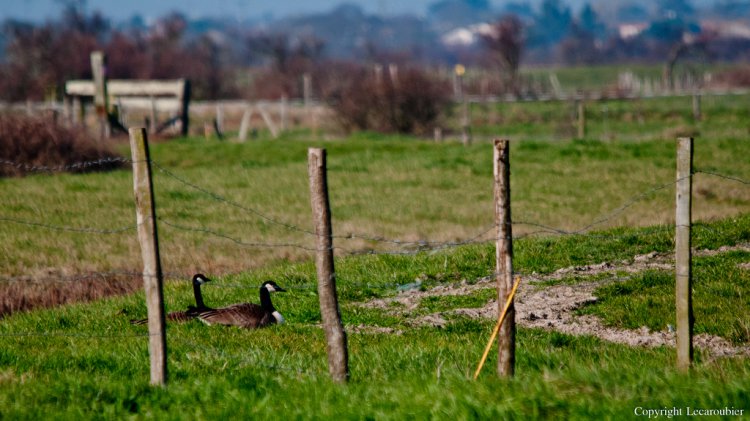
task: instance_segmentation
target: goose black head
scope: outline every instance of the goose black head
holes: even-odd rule
[[[199,273],[195,275],[194,276],[192,281],[194,285],[196,284],[200,285],[205,284],[205,283],[210,281],[211,280],[203,275],[203,274]]]
[[[274,282],[269,280],[264,282],[261,287],[266,289],[270,292],[286,292],[286,290],[281,287]]]

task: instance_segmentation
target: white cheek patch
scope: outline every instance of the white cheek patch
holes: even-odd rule
[[[274,287],[270,284],[268,284],[265,286],[268,291],[270,292],[274,292],[276,291]]]
[[[274,311],[272,314],[273,316],[276,320],[278,324],[284,324],[285,320],[284,318],[278,311]]]

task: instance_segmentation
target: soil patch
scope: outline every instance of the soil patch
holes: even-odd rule
[[[623,261],[615,263],[606,262],[597,264],[564,268],[547,275],[532,274],[524,277],[517,293],[515,304],[517,323],[522,327],[547,329],[573,335],[591,335],[609,341],[634,346],[658,347],[663,346],[675,347],[675,333],[668,330],[654,332],[645,327],[635,330],[620,329],[604,326],[597,317],[589,315],[577,316],[576,310],[597,300],[594,292],[599,286],[628,279],[617,275],[624,272],[633,274],[647,270],[670,270],[674,267],[672,255],[653,252],[633,257],[632,261]],[[393,314],[408,318],[410,325],[442,327],[448,323],[446,316],[456,314],[474,318],[496,319],[498,314],[497,300],[491,300],[479,308],[462,308],[420,316],[413,315],[422,298],[433,296],[467,295],[479,290],[496,287],[492,278],[485,277],[472,284],[465,282],[459,284],[439,286],[426,291],[404,291],[395,296],[366,302],[361,306],[383,309]],[[739,355],[750,356],[750,345],[735,346],[723,338],[705,334],[694,336],[694,345],[714,357]],[[541,282],[556,281],[575,276],[595,276],[609,273],[605,279],[568,285],[541,286]],[[732,247],[723,247],[717,250],[705,250],[694,252],[698,256],[709,256],[736,250],[750,250],[750,245],[745,244]]]

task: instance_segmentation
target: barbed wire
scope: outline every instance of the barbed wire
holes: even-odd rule
[[[253,208],[244,205],[213,192],[208,189],[191,182],[177,175],[152,159],[152,163],[158,170],[177,181],[193,189],[198,191],[219,202],[226,204],[254,215],[272,224],[281,226],[287,229],[304,233],[308,235],[317,236],[316,233],[310,230],[301,228],[295,225],[278,220],[267,215]]]
[[[138,224],[134,224],[112,229],[105,229],[89,227],[75,227],[69,226],[48,224],[40,222],[23,220],[0,215],[0,222],[14,223],[15,224],[47,229],[51,230],[72,232],[81,233],[106,235],[111,234],[118,234],[137,229]]]
[[[116,164],[134,163],[131,159],[120,157],[110,157],[96,160],[76,162],[76,163],[54,166],[34,165],[26,163],[12,161],[5,159],[0,159],[0,165],[12,167],[25,172],[29,172],[33,173],[38,172],[52,173],[59,172],[63,172],[78,171],[94,167],[105,166]]]
[[[254,215],[272,224],[281,226],[289,230],[299,232],[316,237],[321,236],[311,230],[303,228],[293,224],[275,219],[258,210],[239,203],[211,191],[207,188],[200,186],[177,175],[157,162],[152,160],[152,162],[157,169],[177,181],[191,188],[207,195],[218,202],[222,202]],[[450,244],[447,242],[424,240],[414,240],[392,239],[382,236],[378,236],[367,234],[350,233],[343,235],[332,235],[333,239],[349,240],[356,239],[375,242],[388,243],[405,246],[422,246],[430,244]],[[454,243],[463,243],[460,241]],[[480,235],[484,233],[484,229]]]
[[[543,229],[536,231],[515,236],[512,238],[516,240],[540,234],[557,234],[563,236],[580,236],[588,238],[605,239],[612,239],[631,238],[634,236],[642,236],[651,235],[668,231],[676,227],[673,225],[661,225],[650,228],[642,228],[636,233],[631,232],[620,234],[600,234],[586,233],[579,230],[570,231],[559,228],[549,226],[540,223],[520,221],[521,222],[513,222],[513,225],[538,227]]]
[[[648,197],[657,192],[674,185],[688,176],[670,182],[655,186],[646,191],[629,197],[622,205],[610,212],[594,219],[590,224],[575,230],[567,230],[548,226],[530,221],[517,221],[512,224],[536,226],[552,233],[567,235],[583,233],[598,225],[606,223],[619,216],[636,203]],[[201,192],[216,200],[227,204],[252,214],[272,224],[281,226],[290,230],[317,237],[317,233],[290,223],[278,220],[255,209],[226,198],[203,187],[189,181],[175,174],[156,162],[152,161],[158,169],[179,182],[191,188]],[[464,240],[450,242],[436,241],[426,239],[414,240],[408,240],[358,233],[348,233],[344,235],[333,235],[332,239],[347,240],[357,239],[379,243],[387,243],[399,246],[417,246],[417,251],[425,249],[441,249],[450,247],[454,245],[462,245],[470,243],[474,237]],[[353,253],[358,254],[372,254],[370,250],[362,250]],[[489,231],[494,225],[493,223],[490,228],[482,231],[481,236]],[[398,252],[401,253],[410,254],[416,251]]]
[[[615,218],[625,212],[625,210],[632,206],[639,201],[644,199],[657,192],[672,186],[683,180],[690,178],[692,176],[685,176],[673,181],[656,186],[642,193],[636,195],[625,201],[623,205],[615,209],[611,212],[601,217],[596,219],[591,223],[578,230],[572,232],[575,233],[582,233],[587,231],[593,227],[609,221]]]
[[[746,185],[750,185],[750,180],[742,179],[738,177],[726,175],[719,173],[711,171],[697,169],[699,170],[694,170],[694,174],[704,174],[713,176],[729,180],[738,182]]]
[[[273,243],[251,242],[247,242],[205,227],[189,227],[173,223],[160,217],[157,220],[169,227],[183,231],[195,232],[213,236],[230,241],[245,247],[268,248],[285,248],[285,247],[302,249],[309,251],[319,251],[315,248],[293,243]]]
[[[392,244],[402,247],[415,247],[411,250],[376,250],[371,248],[356,250],[351,250],[337,246],[333,249],[352,255],[416,255],[422,253],[435,252],[451,248],[474,244],[485,243],[489,240],[483,238],[496,227],[494,223],[483,228],[479,233],[464,240],[446,241],[420,240],[405,240],[354,233],[332,237],[336,239],[357,239]],[[621,206],[595,219],[590,224],[575,230],[568,230],[530,221],[521,221],[511,222],[515,226],[532,226],[542,229],[537,231],[513,236],[516,240],[540,234],[581,235],[595,226],[609,221],[619,216],[635,203],[682,180],[682,179],[655,186],[626,200]],[[282,221],[277,220],[254,209],[218,195],[206,188],[190,182],[172,172],[153,160],[152,162],[159,170],[176,180],[215,199],[253,214],[269,222],[310,235],[318,235],[313,232]],[[179,230],[200,233],[217,237],[245,247],[296,248],[308,251],[317,251],[317,248],[293,243],[278,243],[250,242],[204,227],[191,227],[172,222],[163,218],[157,220],[172,228]],[[0,216],[0,221],[55,230],[99,234],[115,234],[130,231],[137,228],[138,224],[112,229],[102,229],[90,227],[76,227],[55,225]],[[59,280],[66,282],[117,276],[143,276],[140,272],[111,271],[81,275],[75,275]],[[584,234],[588,237],[615,239],[659,233],[675,227],[675,225],[658,227],[645,232],[614,235],[606,234]],[[123,158],[83,162],[69,166],[51,167],[33,167],[39,170],[50,170],[66,168],[77,168],[98,163],[125,162],[133,162]],[[698,170],[697,173],[703,173],[740,182],[746,184],[750,183],[742,179],[708,171]],[[0,281],[10,282],[29,281],[30,277],[18,277],[14,279],[0,277]],[[192,278],[188,274],[172,274],[182,278]],[[706,229],[716,231],[707,226],[700,226]]]

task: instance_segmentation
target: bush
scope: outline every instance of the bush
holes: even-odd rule
[[[745,88],[750,86],[750,67],[745,66],[731,69],[720,72],[715,76],[714,83],[720,86],[723,86],[731,88]]]
[[[371,130],[389,133],[400,133],[423,134],[431,132],[450,102],[450,90],[446,82],[434,79],[421,70],[409,69],[402,71],[393,80],[385,71],[379,81],[373,73],[363,68],[358,68],[343,75],[338,89],[332,92],[329,101],[342,126],[347,130]]]
[[[54,168],[70,172],[81,172],[110,170],[122,166],[122,161],[118,160],[119,156],[107,148],[100,145],[83,130],[68,128],[56,124],[50,119],[13,115],[0,115],[0,177],[19,176],[35,171],[34,167]],[[91,162],[105,160],[95,164]],[[84,163],[89,165],[74,165]]]

